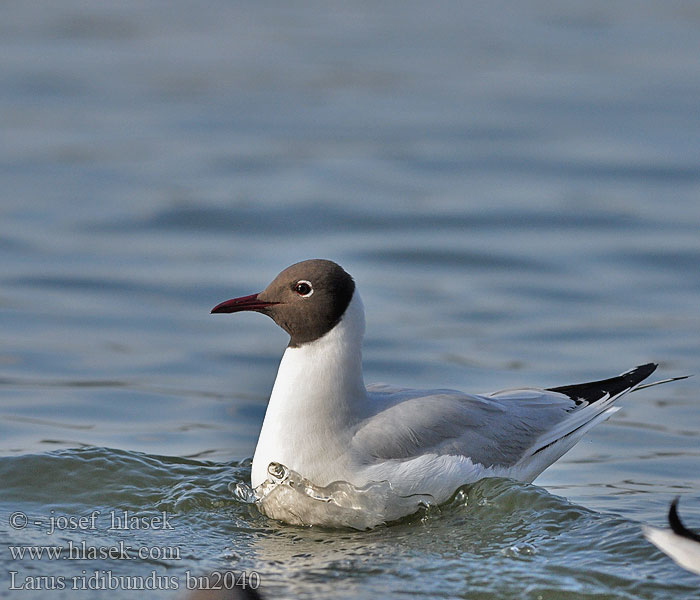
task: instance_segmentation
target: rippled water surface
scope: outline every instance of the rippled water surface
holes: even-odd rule
[[[286,335],[261,315],[209,315],[210,307],[228,298],[258,291],[286,265],[309,257],[333,258],[355,276],[367,310],[366,381],[486,392],[516,386],[552,386],[610,376],[647,361],[660,362],[659,378],[700,372],[700,60],[700,9],[696,3],[412,3],[91,2],[7,2],[0,9],[0,177],[0,330],[0,596],[71,597],[73,577],[159,577],[179,587],[149,591],[148,597],[184,597],[187,577],[224,569],[260,573],[264,595],[282,598],[428,597],[435,598],[700,598],[700,579],[680,569],[641,538],[640,522],[662,525],[671,498],[681,494],[680,512],[688,525],[700,529],[700,378],[638,392],[621,403],[624,407],[531,485],[491,479],[463,489],[446,505],[370,531],[291,527],[269,520],[235,492],[249,483],[251,458]],[[10,547],[79,546],[145,548],[147,557],[68,560],[13,555]],[[9,590],[14,582],[64,577],[63,591]],[[150,525],[127,531],[108,528],[125,510]],[[94,527],[72,527],[58,518],[94,515]],[[138,597],[122,586],[89,597]]]

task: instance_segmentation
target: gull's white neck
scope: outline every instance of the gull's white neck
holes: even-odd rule
[[[326,334],[312,342],[294,348],[288,346],[281,361],[254,456],[251,476],[253,488],[259,486],[267,477],[267,468],[270,462],[280,462],[318,485],[324,485],[341,478],[346,466],[347,450],[354,424],[362,417],[367,401],[367,395],[363,380],[361,348],[365,325],[362,302],[356,289],[340,322]]]

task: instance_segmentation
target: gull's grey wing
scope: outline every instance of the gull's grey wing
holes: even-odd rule
[[[377,460],[405,460],[428,454],[465,456],[486,467],[495,466],[511,467],[525,456],[533,456],[548,449],[558,449],[559,453],[553,460],[568,450],[585,431],[614,412],[613,402],[638,386],[657,366],[651,363],[639,366],[616,377],[604,380],[549,389],[526,389],[502,391],[489,395],[469,395],[453,390],[420,391],[377,385],[368,387],[368,392],[374,401],[377,412],[360,423],[352,442]]]
[[[409,390],[380,385],[368,387],[368,391],[379,409],[376,414],[362,422],[353,439],[352,443],[377,460],[405,460],[424,454],[468,456],[473,462],[488,466],[513,466],[542,434],[563,420],[576,405],[571,399],[560,393],[531,389],[504,392],[491,396],[469,395],[454,390],[437,390],[431,391]]]

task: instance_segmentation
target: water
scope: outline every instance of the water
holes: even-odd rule
[[[315,3],[53,2],[5,3],[0,10],[0,174],[0,298],[2,419],[0,423],[0,594],[21,598],[73,596],[75,591],[9,591],[10,576],[88,577],[96,570],[123,577],[174,576],[181,589],[152,591],[150,597],[182,597],[187,576],[224,568],[260,573],[262,593],[279,598],[433,597],[440,598],[700,598],[700,582],[642,540],[639,523],[663,524],[670,499],[681,493],[680,513],[691,527],[700,523],[698,378],[639,392],[531,486],[496,480],[461,490],[449,505],[370,532],[289,527],[269,520],[233,492],[249,482],[249,463],[286,336],[261,315],[209,316],[208,310],[223,299],[258,291],[285,265],[310,257],[334,258],[357,279],[367,310],[366,381],[483,391],[522,385],[554,386],[608,376],[648,361],[660,361],[659,377],[697,373],[700,354],[700,122],[696,114],[700,89],[700,10],[695,3],[440,3],[327,4]],[[9,545],[62,546],[83,541],[90,546],[178,550],[169,556],[81,561],[12,558]],[[165,511],[171,529],[109,530],[111,514],[156,518]],[[88,516],[99,510],[94,529],[45,531],[52,517]],[[24,530],[9,527],[9,515],[20,511],[30,520]],[[136,591],[89,592],[90,597],[135,597]]]

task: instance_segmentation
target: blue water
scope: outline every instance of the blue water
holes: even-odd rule
[[[260,315],[211,316],[208,309],[224,299],[261,290],[287,264],[313,256],[335,259],[355,277],[367,308],[366,381],[483,391],[522,385],[552,386],[609,376],[646,361],[660,362],[659,378],[700,372],[700,60],[700,7],[695,3],[572,2],[490,3],[280,3],[92,2],[36,0],[0,7],[0,331],[0,596],[72,597],[74,590],[10,591],[11,576],[69,578],[100,571],[122,576],[171,576],[181,588],[149,592],[150,597],[183,597],[185,576],[221,569],[260,573],[262,593],[281,598],[433,597],[438,598],[700,598],[700,582],[642,540],[639,523],[663,524],[670,499],[681,494],[680,513],[691,527],[700,524],[700,378],[642,391],[623,401],[623,408],[529,486],[498,480],[463,489],[447,507],[368,532],[301,529],[270,521],[233,494],[237,484],[249,482],[249,465],[286,335]],[[85,542],[91,546],[177,547],[179,555],[170,559],[62,561],[13,557],[9,547]],[[108,531],[109,514],[125,510],[142,517],[167,513],[173,530]],[[50,517],[88,515],[100,511],[95,529],[45,532]],[[31,519],[24,529],[10,528],[9,517],[19,511]],[[135,597],[136,591],[89,592],[90,597]]]

